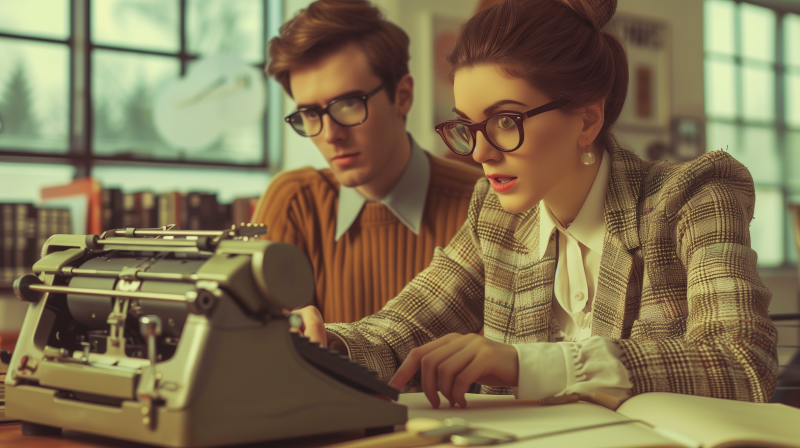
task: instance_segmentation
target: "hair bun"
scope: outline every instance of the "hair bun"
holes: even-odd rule
[[[557,0],[567,6],[583,19],[596,29],[601,30],[611,19],[615,13],[617,5],[617,0]]]

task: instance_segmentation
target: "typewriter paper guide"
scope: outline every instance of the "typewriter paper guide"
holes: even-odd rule
[[[385,395],[375,375],[327,350],[308,350],[290,330],[282,309],[308,304],[314,291],[311,265],[300,249],[287,244],[253,240],[160,240],[151,238],[56,235],[45,245],[43,258],[33,267],[38,277],[22,277],[17,286],[20,296],[30,303],[6,380],[7,415],[28,423],[65,428],[161,446],[204,447],[264,441],[362,428],[383,428],[406,422],[406,407],[374,397],[373,393]],[[209,300],[200,306],[199,296]]]

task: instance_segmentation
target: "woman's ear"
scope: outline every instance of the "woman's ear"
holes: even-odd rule
[[[414,84],[413,79],[408,73],[399,79],[395,90],[395,106],[400,116],[405,118],[409,112],[413,102],[413,86]]]
[[[587,106],[581,115],[582,123],[582,127],[579,136],[578,145],[582,147],[588,144],[593,143],[602,128],[604,121],[604,112],[605,98],[589,106]]]

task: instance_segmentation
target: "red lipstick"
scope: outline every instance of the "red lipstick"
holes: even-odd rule
[[[517,177],[512,176],[503,174],[487,174],[486,177],[490,179],[491,185],[495,192],[500,193],[508,192],[510,190],[516,185]]]

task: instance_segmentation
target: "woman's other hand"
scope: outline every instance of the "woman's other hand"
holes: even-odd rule
[[[438,408],[440,403],[438,391],[441,391],[452,407],[457,403],[463,408],[467,406],[465,395],[473,381],[488,386],[517,386],[519,365],[517,352],[514,346],[492,341],[478,334],[469,334],[465,335],[453,333],[412,350],[388,384],[400,391],[417,371],[421,369],[421,380],[424,393],[434,408]]]
[[[324,347],[327,347],[327,336],[322,315],[320,311],[315,306],[307,306],[302,308],[298,308],[290,313],[298,315],[302,318],[302,324],[299,330],[300,334],[308,338],[312,342],[318,343]]]

